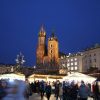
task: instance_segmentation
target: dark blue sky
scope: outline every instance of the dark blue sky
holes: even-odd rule
[[[35,57],[38,34],[41,24],[44,24],[46,32],[47,32],[47,37],[49,37],[53,29],[54,31],[55,29],[56,36],[58,37],[59,43],[59,47],[60,51],[67,53],[72,52],[76,52],[88,46],[96,43],[100,43],[100,0],[0,0],[0,63],[15,63],[15,59],[17,54],[21,51],[24,55],[26,60],[26,65],[29,66],[33,66],[35,63]]]

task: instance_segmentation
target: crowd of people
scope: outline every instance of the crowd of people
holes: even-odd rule
[[[32,94],[37,93],[41,96],[41,100],[45,99],[44,98],[44,96],[48,99],[46,100],[50,100],[51,95],[54,94],[54,98],[56,98],[56,100],[87,100],[89,96],[93,98],[93,100],[100,100],[100,91],[99,87],[98,82],[94,82],[94,84],[92,84],[92,85],[88,83],[87,85],[84,81],[83,82],[82,80],[80,84],[73,82],[75,81],[69,82],[65,81],[61,82],[58,80],[55,82],[46,82],[42,80],[43,81],[36,81],[31,83],[30,84],[28,80],[24,81],[18,80],[0,80],[0,100],[29,100],[29,96],[32,96]]]
[[[67,82],[63,81],[62,83],[58,81],[50,83],[51,82],[46,82],[42,81],[38,82],[40,81],[35,81],[35,82],[30,84],[30,86],[32,90],[33,93],[35,93],[35,92],[40,94],[41,96],[41,100],[43,100],[44,94],[45,92],[47,99],[48,100],[50,100],[51,93],[52,95],[53,93],[56,99],[57,100],[58,100],[58,98],[61,100],[87,100],[89,96],[93,98],[95,100],[100,100],[99,95],[100,97],[100,92],[98,83],[96,82],[95,81],[93,85],[92,83],[92,85],[88,83],[89,84],[85,84],[84,81],[81,81],[81,84],[76,83],[73,81],[69,83],[70,82]]]

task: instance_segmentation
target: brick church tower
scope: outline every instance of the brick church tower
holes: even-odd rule
[[[48,45],[46,48],[46,33],[43,26],[42,26],[39,33],[38,38],[38,43],[36,53],[36,67],[37,67],[36,71],[39,73],[55,73],[55,70],[56,72],[59,68],[58,69],[59,59],[59,54],[58,41],[53,32],[50,38],[48,38]]]
[[[59,50],[58,45],[58,41],[53,32],[50,38],[48,38],[48,56],[50,64],[50,66],[57,66],[59,57]]]
[[[36,52],[36,62],[37,66],[39,66],[43,65],[43,59],[45,54],[46,44],[46,33],[43,26],[42,26],[39,33],[38,38],[38,44]]]

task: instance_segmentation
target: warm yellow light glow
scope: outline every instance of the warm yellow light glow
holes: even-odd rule
[[[0,79],[8,79],[12,80],[16,79],[25,81],[25,76],[22,74],[18,74],[20,73],[16,74],[12,73],[13,74],[6,74],[0,75]]]

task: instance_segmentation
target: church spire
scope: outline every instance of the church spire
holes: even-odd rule
[[[40,29],[39,36],[45,36],[46,34],[44,27],[44,25],[42,24]]]
[[[40,30],[40,32],[44,32],[44,28],[43,23]]]

